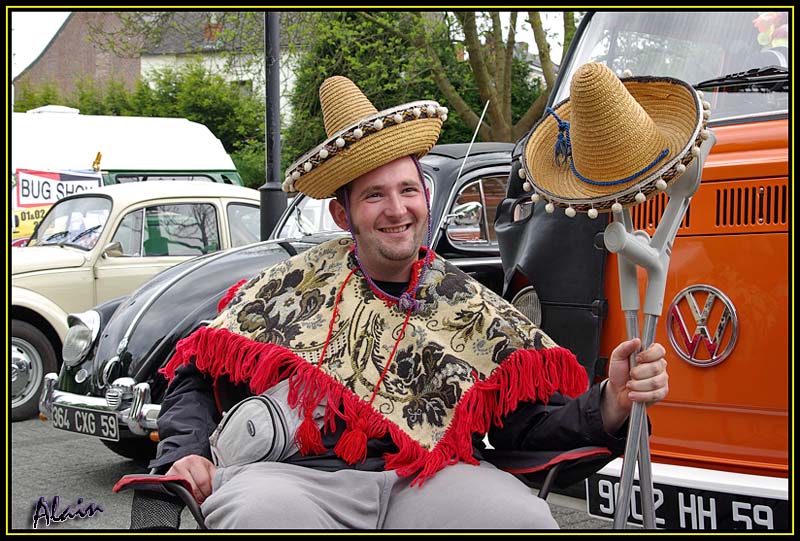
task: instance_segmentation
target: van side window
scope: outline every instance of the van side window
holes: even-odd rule
[[[145,213],[143,256],[195,256],[213,252],[220,249],[218,218],[216,209],[212,204],[190,204],[163,205],[146,208]]]

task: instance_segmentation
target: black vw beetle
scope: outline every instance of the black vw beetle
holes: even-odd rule
[[[70,329],[63,348],[63,364],[59,374],[47,373],[39,411],[57,428],[98,437],[109,448],[127,458],[144,459],[153,456],[158,435],[156,422],[167,381],[156,372],[171,356],[178,341],[216,316],[220,300],[232,286],[259,273],[264,268],[342,233],[327,213],[327,202],[299,196],[293,199],[275,227],[270,240],[193,259],[162,272],[127,297],[115,299],[86,312],[69,315]],[[466,144],[438,145],[421,160],[424,176],[431,190],[433,245],[437,252],[497,292],[502,293],[504,278],[494,225],[497,206],[505,196],[512,160],[510,143],[475,143],[469,151]]]

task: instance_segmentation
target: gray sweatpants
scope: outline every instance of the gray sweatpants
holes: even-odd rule
[[[350,470],[326,472],[278,462],[260,462],[252,464],[218,469],[213,481],[213,492],[202,505],[207,525],[213,529],[547,529],[559,528],[550,512],[548,505],[515,477],[484,461],[478,466],[461,463],[445,467],[421,486],[410,487],[411,478],[400,478],[393,472],[373,472]]]

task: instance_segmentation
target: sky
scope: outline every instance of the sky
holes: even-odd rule
[[[16,76],[38,57],[68,16],[70,12],[61,11],[57,12],[37,11],[26,12],[10,11],[12,39],[11,47],[12,55],[12,78]]]
[[[11,49],[12,53],[12,79],[20,73],[32,62],[37,58],[63,23],[70,12],[60,11],[10,11],[12,39]],[[531,42],[531,49],[535,49],[531,32],[529,31],[517,34],[517,41],[525,40]],[[552,46],[551,54],[554,62],[560,63],[561,51],[559,47]],[[551,17],[546,15],[544,19],[545,26],[550,26],[551,21],[560,25],[560,16]]]

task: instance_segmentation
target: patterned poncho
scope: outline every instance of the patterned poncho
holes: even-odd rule
[[[161,372],[171,380],[179,366],[191,362],[213,378],[226,375],[235,383],[248,382],[252,393],[261,393],[283,379],[289,378],[289,404],[306,416],[295,437],[302,454],[323,453],[320,430],[334,430],[337,417],[343,418],[347,427],[333,451],[350,464],[365,459],[367,439],[389,435],[400,451],[384,455],[386,467],[403,476],[416,474],[420,483],[445,466],[460,461],[475,463],[471,435],[486,433],[492,423],[500,426],[502,417],[515,409],[520,401],[546,401],[556,391],[572,397],[586,390],[588,377],[571,352],[558,346],[505,300],[439,257],[432,257],[417,291],[418,310],[405,312],[370,287],[352,256],[352,240],[344,238],[327,242],[272,267],[240,287],[216,319],[177,344],[175,355]],[[321,402],[327,404],[321,429],[312,418],[312,413]]]

